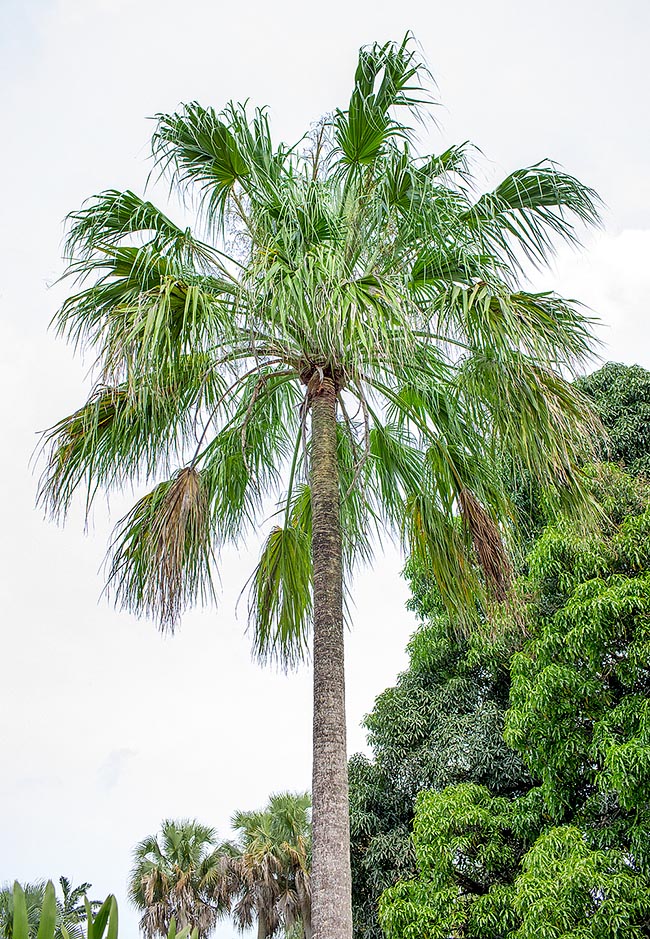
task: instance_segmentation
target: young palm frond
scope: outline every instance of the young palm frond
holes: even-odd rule
[[[432,103],[431,95],[423,80],[429,75],[411,45],[408,34],[400,46],[389,43],[383,45],[375,44],[360,51],[354,88],[347,111],[336,111],[334,122],[334,137],[341,156],[341,166],[347,168],[358,168],[372,165],[386,145],[413,136],[410,127],[394,118],[392,109],[403,108],[418,115],[423,105]]]

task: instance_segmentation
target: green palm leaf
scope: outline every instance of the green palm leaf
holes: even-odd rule
[[[383,45],[375,44],[360,51],[354,89],[347,111],[337,111],[335,118],[335,139],[342,154],[342,162],[351,166],[370,165],[388,143],[400,138],[410,138],[411,132],[407,125],[398,123],[391,115],[390,109],[400,107],[417,113],[418,108],[431,100],[422,84],[423,66],[410,46],[408,35],[399,47],[390,42]]]
[[[312,604],[311,525],[311,502],[308,487],[301,487],[296,493],[288,522],[284,527],[278,526],[272,529],[263,548],[259,562],[252,577],[250,587],[250,606],[255,652],[262,660],[275,660],[291,667],[307,653]]]
[[[548,162],[514,172],[491,193],[473,199],[468,144],[419,158],[411,148],[412,123],[397,121],[398,112],[416,118],[430,98],[426,71],[407,38],[400,44],[373,45],[361,51],[350,105],[318,130],[314,155],[272,142],[267,113],[230,104],[220,113],[191,102],[174,114],[158,116],[153,153],[175,187],[197,190],[210,231],[218,236],[233,210],[243,250],[237,259],[173,223],[168,215],[131,192],[103,192],[70,218],[71,274],[84,283],[64,304],[55,321],[60,331],[95,350],[102,376],[87,404],[46,433],[49,461],[42,479],[41,498],[55,512],[65,513],[75,490],[85,485],[89,495],[161,474],[168,476],[119,523],[109,577],[116,599],[131,609],[162,615],[167,625],[195,595],[212,596],[210,566],[215,547],[253,527],[268,495],[289,506],[286,523],[273,533],[258,569],[256,598],[272,605],[253,619],[264,632],[261,648],[270,647],[272,627],[291,635],[288,617],[294,614],[297,648],[304,648],[308,602],[279,597],[308,583],[302,551],[310,535],[291,519],[308,467],[304,443],[311,379],[328,371],[341,393],[338,454],[346,567],[372,555],[369,535],[384,516],[396,533],[409,530],[414,545],[426,530],[429,546],[455,535],[463,493],[470,493],[506,535],[513,516],[491,466],[506,453],[541,482],[583,499],[578,466],[594,426],[585,403],[559,375],[591,354],[590,321],[571,300],[513,289],[513,268],[525,255],[546,258],[556,237],[575,239],[575,224],[596,219],[595,193]],[[195,483],[201,498],[176,529],[170,500],[182,480]],[[439,580],[455,609],[466,602],[468,589],[442,567]],[[282,496],[283,475],[291,466],[288,496]]]
[[[477,231],[489,249],[505,253],[510,261],[518,264],[516,251],[519,247],[528,258],[542,264],[553,250],[554,235],[570,242],[575,240],[575,221],[591,224],[597,223],[599,200],[597,194],[573,177],[561,171],[552,162],[543,161],[533,166],[516,171],[503,180],[492,193],[484,194],[466,214],[466,219],[471,228]]]
[[[250,169],[230,126],[212,108],[204,109],[196,101],[184,106],[180,113],[157,115],[157,126],[153,138],[154,154],[164,170],[169,170],[177,183],[192,182],[204,196],[208,192],[210,214],[222,213],[228,196],[236,182],[240,182],[249,174]]]

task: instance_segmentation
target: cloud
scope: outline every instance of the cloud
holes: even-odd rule
[[[650,229],[624,229],[617,233],[599,233],[579,253],[566,248],[560,251],[551,271],[535,278],[535,287],[539,289],[554,289],[564,296],[572,298],[586,305],[598,320],[596,331],[603,345],[599,357],[605,361],[620,361],[630,364],[636,363],[650,370],[650,239]]]
[[[99,784],[106,792],[116,787],[126,767],[137,754],[137,751],[129,748],[113,749],[97,770],[97,778]]]

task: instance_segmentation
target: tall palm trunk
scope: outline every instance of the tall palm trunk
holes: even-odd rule
[[[324,377],[311,400],[311,476],[314,615],[314,637],[313,656],[314,680],[312,814],[313,840],[312,876],[312,926],[314,939],[351,939],[352,929],[348,791],[345,703],[342,556],[336,414],[336,388],[330,377]]]

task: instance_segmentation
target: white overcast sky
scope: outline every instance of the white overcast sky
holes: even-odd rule
[[[1,127],[0,324],[1,527],[0,596],[0,881],[64,875],[93,882],[95,895],[118,894],[125,935],[135,935],[135,919],[124,898],[132,846],[167,817],[191,816],[215,825],[225,837],[231,812],[262,805],[271,791],[310,786],[310,670],[286,677],[250,663],[244,601],[236,617],[235,603],[260,546],[251,542],[249,555],[227,554],[222,564],[223,598],[218,610],[191,613],[175,638],[162,640],[152,625],[117,613],[101,598],[101,565],[110,528],[109,514],[100,508],[86,536],[80,511],[60,530],[34,510],[35,475],[28,465],[39,431],[83,402],[85,367],[46,328],[65,291],[58,284],[64,216],[91,194],[108,187],[142,189],[147,175],[148,116],[193,99],[219,107],[231,98],[269,104],[275,137],[293,141],[320,115],[347,103],[358,46],[415,32],[438,84],[440,130],[429,142],[437,150],[469,138],[484,151],[486,186],[513,169],[549,156],[599,191],[606,204],[603,232],[586,235],[584,253],[562,251],[554,268],[534,282],[585,301],[603,321],[604,358],[649,366],[650,255],[649,79],[650,7],[646,0],[499,0],[450,3],[331,0],[325,4],[252,0],[238,4],[190,0],[0,0]],[[355,584],[356,608],[347,654],[350,752],[365,746],[360,720],[405,663],[404,646],[413,626],[396,551],[391,548]]]

